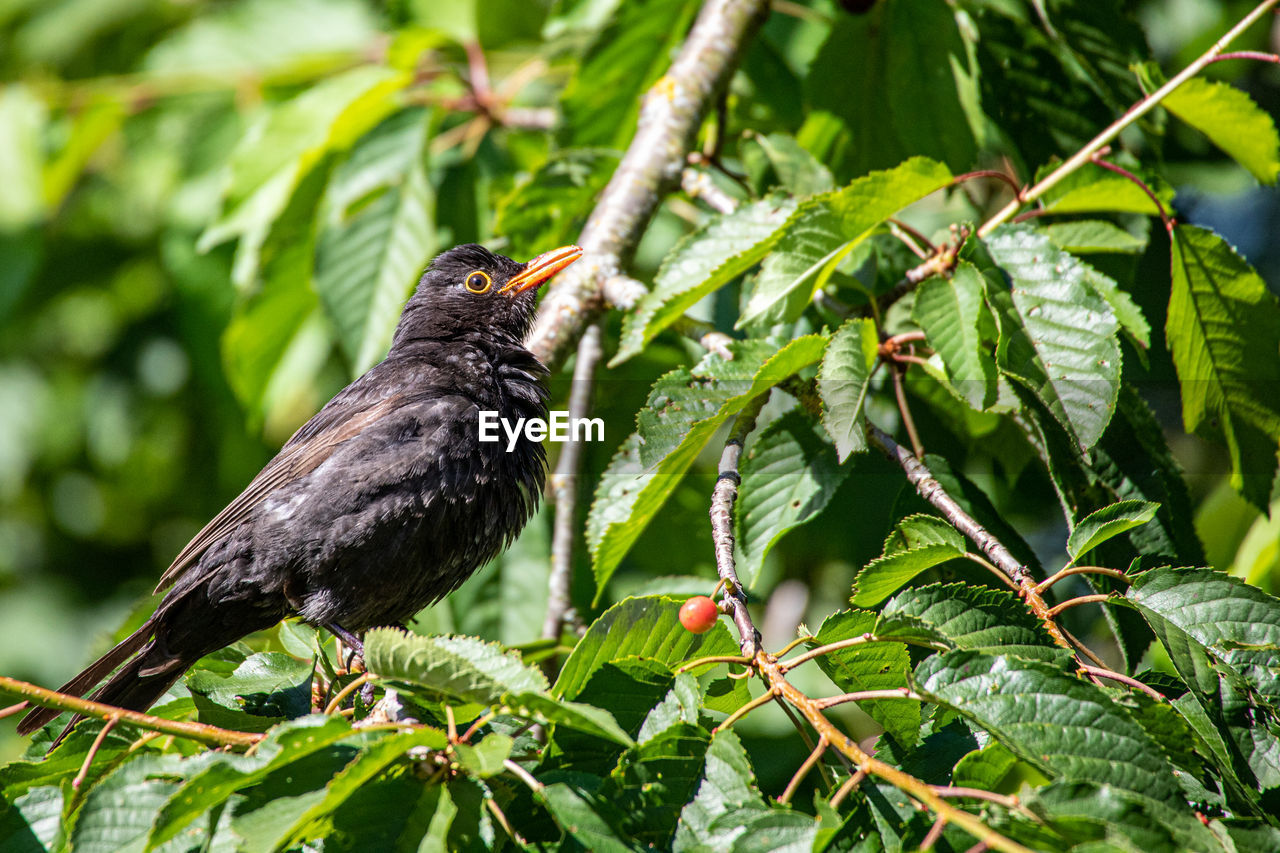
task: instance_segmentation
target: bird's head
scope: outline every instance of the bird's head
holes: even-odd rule
[[[534,318],[537,288],[580,257],[583,251],[576,246],[566,246],[544,253],[525,263],[518,262],[473,243],[451,248],[436,257],[422,276],[413,295],[406,306],[396,333],[396,338],[450,335],[473,330],[489,330],[504,333],[519,343],[528,334]]]

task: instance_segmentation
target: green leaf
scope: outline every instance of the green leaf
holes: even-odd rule
[[[774,195],[740,206],[732,213],[716,216],[692,233],[680,239],[666,255],[654,279],[653,287],[623,319],[623,328],[618,353],[610,363],[613,367],[637,354],[662,331],[705,296],[742,274],[761,261],[776,242],[778,230],[795,210],[796,202],[788,197]]]
[[[339,716],[313,715],[285,723],[272,729],[251,755],[209,753],[215,759],[201,770],[190,776],[185,783],[170,796],[156,817],[148,839],[148,848],[156,848],[175,838],[194,821],[228,799],[235,792],[257,783],[273,771],[293,762],[303,759],[352,735],[350,724]]]
[[[831,339],[818,376],[818,391],[823,403],[823,425],[836,444],[838,460],[844,462],[851,453],[865,451],[867,447],[863,419],[864,405],[878,357],[879,340],[874,321],[870,318],[854,319],[845,322]]]
[[[807,335],[791,341],[771,356],[772,345],[749,341],[730,345],[734,358],[728,361],[716,355],[709,356],[693,371],[677,370],[657,380],[646,405],[638,415],[638,437],[628,439],[600,480],[587,524],[598,600],[614,570],[675,488],[696,457],[723,423],[759,395],[820,358],[828,340],[823,335]]]
[[[487,48],[501,48],[516,43],[538,39],[551,5],[550,0],[458,0],[448,3],[437,3],[430,0],[410,0],[409,6],[416,21],[424,26],[443,31],[460,43],[477,41]]]
[[[619,5],[608,27],[599,34],[561,94],[561,107],[564,115],[562,143],[579,146],[625,147],[631,139],[644,97],[675,99],[675,82],[661,81],[667,85],[653,86],[670,65],[671,53],[681,42],[698,6],[690,0],[638,0]]]
[[[1190,819],[1170,764],[1142,727],[1103,690],[1046,663],[1001,655],[996,656],[967,651],[956,651],[925,658],[915,671],[916,690],[973,721],[1027,762],[1051,777],[1108,784],[1135,796],[1164,821]]]
[[[871,173],[854,181],[845,188],[813,197],[803,202],[782,227],[775,246],[764,262],[736,327],[789,321],[798,317],[835,266],[881,223],[904,207],[949,184],[952,176],[946,165],[921,157],[912,157],[893,169]]]
[[[735,519],[738,529],[737,541],[741,554],[737,567],[740,576],[749,586],[770,550],[788,531],[809,521],[823,510],[848,473],[848,469],[840,466],[833,448],[816,430],[811,420],[794,410],[771,424],[752,441],[740,464],[741,483]]]
[[[748,808],[768,809],[758,788],[748,755],[737,735],[731,730],[716,731],[706,752],[703,776],[696,795],[683,807],[672,848],[676,852],[699,850],[727,850],[747,830],[743,825],[712,828],[718,818],[730,812],[740,813]]]
[[[504,650],[501,646],[470,637],[432,637],[410,634],[394,629],[379,628],[368,632],[365,639],[366,663],[369,671],[380,678],[427,688],[428,692],[458,700],[485,705],[500,703],[507,694],[545,691],[548,683],[540,671],[523,663],[517,655]]]
[[[631,746],[633,741],[608,711],[588,704],[557,699],[542,693],[524,692],[504,696],[505,705],[513,713],[528,719],[533,719],[542,724],[559,724],[587,734],[606,739],[623,746]]]
[[[1193,76],[1160,101],[1162,107],[1208,137],[1214,144],[1244,167],[1262,184],[1273,185],[1280,174],[1280,136],[1270,115],[1258,106],[1248,94],[1226,83]],[[1160,74],[1150,63],[1142,68]],[[1152,80],[1155,85],[1164,85],[1162,80]]]
[[[1146,610],[1158,614],[1184,631],[1244,678],[1252,687],[1280,708],[1280,670],[1276,656],[1280,651],[1280,600],[1237,578],[1208,569],[1180,569],[1162,568],[1143,573],[1135,579],[1126,597]]]
[[[985,241],[994,259],[1011,280],[1013,311],[1001,316],[1001,339],[996,358],[1002,371],[1031,390],[1083,450],[1096,444],[1114,412],[1120,384],[1121,356],[1117,339],[1118,324],[1114,311],[1089,283],[1091,271],[1083,262],[1055,248],[1044,234],[1024,226],[1003,226]]]
[[[988,336],[983,335],[984,325],[995,327],[985,303],[983,281],[980,271],[967,261],[959,261],[951,278],[934,277],[923,282],[917,290],[911,316],[925,333],[928,341],[941,358],[946,368],[947,381],[973,409],[983,411],[995,403],[997,393],[995,360],[987,345]]]
[[[620,827],[631,838],[657,850],[667,847],[675,830],[683,805],[691,799],[704,770],[704,759],[711,737],[707,729],[686,723],[677,723],[624,752],[600,793],[617,806],[623,817]]]
[[[952,559],[963,557],[966,552],[964,537],[949,523],[937,517],[926,515],[914,515],[901,520],[886,540],[883,554],[863,567],[855,577],[852,603],[859,606],[869,606],[882,602],[901,586],[922,572]]]
[[[1160,508],[1158,504],[1144,501],[1122,501],[1095,511],[1075,525],[1068,540],[1067,549],[1073,561],[1077,561],[1084,555],[1104,542],[1120,534],[1150,522]]]
[[[90,853],[140,853],[144,850],[149,829],[159,810],[178,786],[173,777],[180,776],[180,755],[143,754],[117,768],[91,789],[80,808],[70,838],[73,849]],[[201,831],[190,841],[197,846],[205,832]]]
[[[606,663],[638,656],[672,670],[689,660],[712,655],[738,654],[738,646],[721,622],[704,634],[693,634],[680,625],[678,615],[680,600],[664,596],[649,596],[641,598],[628,598],[608,609],[594,622],[566,660],[552,691],[553,695],[574,700],[585,686],[593,673]]]
[[[969,169],[974,161],[977,134],[985,131],[986,121],[978,109],[974,76],[954,8],[920,0],[872,5],[863,15],[838,14],[805,79],[805,100],[812,108],[798,137],[840,175],[853,176],[889,166],[910,154],[923,154],[948,163],[955,170]],[[810,145],[821,124],[825,145]]]
[[[174,75],[196,73],[221,75],[225,79],[253,74],[262,79],[295,72],[318,58],[346,54],[356,57],[379,32],[375,16],[367,6],[349,0],[256,0],[214,8],[167,35],[147,52],[143,65],[146,70]]]
[[[0,89],[0,126],[6,129],[0,136],[0,181],[6,189],[0,196],[0,232],[17,231],[40,220],[46,210],[41,178],[44,168],[44,154],[42,136],[47,118],[47,108],[22,84],[9,84]]]
[[[528,258],[575,240],[597,197],[607,184],[619,161],[619,154],[613,150],[584,148],[564,150],[553,154],[530,175],[519,183],[498,202],[494,230],[508,239],[509,244],[502,252],[518,259]]]
[[[842,690],[850,692],[905,687],[911,659],[904,643],[872,641],[829,652],[816,659],[820,668]],[[904,699],[864,700],[857,704],[881,725],[900,745],[909,746],[917,742],[920,724],[920,702]],[[852,639],[873,632],[878,616],[871,611],[843,610],[828,616],[813,639],[806,644],[809,649],[844,640]]]
[[[1135,236],[1119,226],[1105,220],[1087,219],[1046,225],[1043,232],[1059,248],[1076,254],[1089,253],[1141,253],[1148,244],[1147,238]]]
[[[780,133],[751,136],[751,141],[755,143],[764,154],[782,186],[791,194],[797,197],[804,197],[829,191],[835,188],[835,181],[829,169],[804,148],[791,135]]]
[[[315,286],[351,363],[353,375],[360,375],[385,356],[404,303],[435,249],[434,193],[426,175],[427,113],[422,110],[409,110],[392,118],[364,138],[334,175],[329,195],[336,201],[330,220],[320,234],[317,247]],[[356,205],[343,203],[356,194],[352,190],[363,190]]]
[[[1109,842],[1109,849],[1155,850],[1218,851],[1222,849],[1210,832],[1189,814],[1181,814],[1174,820],[1144,799],[1118,787],[1086,780],[1062,780],[1034,790],[1026,800],[1026,807],[1045,819],[1071,843],[1083,845],[1090,841]]]
[[[1154,194],[1160,205],[1138,184],[1128,178],[1093,164],[1088,164],[1066,176],[1042,197],[1042,208],[1057,214],[1106,213],[1129,213],[1158,217],[1162,208],[1167,212],[1172,209],[1174,193],[1171,187],[1155,174],[1149,174],[1138,168],[1127,169],[1141,179]],[[1047,165],[1037,172],[1037,180],[1047,176],[1058,164]]]
[[[504,772],[504,762],[511,754],[515,741],[509,736],[495,732],[484,737],[479,743],[474,745],[459,743],[454,746],[460,765],[473,775],[482,778],[487,778]]]
[[[683,725],[696,726],[700,724],[700,707],[702,703],[702,693],[696,679],[688,673],[676,673],[670,692],[646,715],[637,737],[637,742],[643,743],[675,725]]]
[[[314,664],[280,652],[268,652],[251,654],[231,672],[224,674],[205,669],[197,669],[186,677],[186,686],[195,694],[225,708],[261,717],[280,719],[306,715],[311,710],[311,692]],[[202,719],[207,719],[205,706],[196,701],[202,712]]]
[[[1061,657],[1062,652],[1052,641],[1042,625],[1015,594],[1007,590],[962,583],[935,584],[903,590],[884,605],[881,617],[886,620],[902,615],[914,617],[937,630],[952,644],[961,649],[1015,655],[1043,660]]]
[[[237,397],[260,423],[278,409],[297,402],[298,389],[308,387],[331,353],[331,337],[316,294],[310,285],[316,232],[315,220],[328,170],[322,167],[313,170],[301,183],[278,218],[272,221],[262,247],[260,263],[261,286],[238,303],[222,338],[222,352],[227,379]]]
[[[1166,327],[1167,338],[1182,390],[1183,420],[1188,432],[1224,438],[1232,457],[1232,485],[1256,506],[1266,509],[1276,469],[1277,437],[1280,433],[1280,398],[1273,392],[1280,382],[1280,306],[1261,277],[1220,236],[1199,227],[1180,225],[1173,230],[1172,289]]]
[[[1141,311],[1129,293],[1121,289],[1115,280],[1086,265],[1083,281],[1108,303],[1115,315],[1122,329],[1140,349],[1140,353],[1150,347],[1150,327]]]
[[[304,841],[325,835],[335,811],[396,762],[406,759],[410,750],[419,747],[436,750],[447,746],[447,737],[440,731],[428,728],[420,728],[415,730],[387,735],[364,747],[360,752],[344,769],[325,784],[322,797],[316,798],[286,831],[273,840],[272,845],[275,849],[288,849]]]
[[[1201,565],[1205,563],[1204,551],[1196,534],[1190,499],[1181,468],[1170,451],[1160,424],[1147,404],[1132,386],[1124,384],[1121,390],[1116,414],[1100,442],[1091,451],[1091,467],[1117,500],[1148,500],[1161,506],[1152,522],[1129,532],[1128,538],[1140,553],[1169,555],[1181,565]]]
[[[65,842],[65,827],[62,819],[63,797],[61,788],[52,786],[32,788],[20,796],[6,802],[0,809],[0,848],[11,853],[43,853],[61,849]]]
[[[231,178],[222,217],[201,235],[200,248],[207,249],[231,238],[265,230],[281,212],[303,178],[332,152],[344,150],[394,110],[396,94],[412,81],[410,74],[374,65],[363,65],[332,77],[307,89],[291,100],[268,111],[253,132],[247,133],[231,157]],[[244,284],[249,278],[242,267],[236,279]],[[256,269],[256,263],[249,262],[248,270]]]
[[[626,853],[645,849],[629,839],[628,835],[614,828],[611,822],[619,817],[609,804],[580,788],[561,782],[547,785],[540,791],[539,796],[559,826],[582,845],[583,849],[605,853]],[[601,812],[610,815],[608,820]]]

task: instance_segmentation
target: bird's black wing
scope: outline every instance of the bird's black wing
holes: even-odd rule
[[[364,394],[372,383],[358,381],[338,395],[298,431],[250,483],[243,492],[218,514],[185,546],[162,576],[156,588],[157,593],[171,585],[198,560],[205,551],[247,519],[258,505],[277,489],[309,473],[331,456],[334,450],[401,404],[403,395],[375,396]]]

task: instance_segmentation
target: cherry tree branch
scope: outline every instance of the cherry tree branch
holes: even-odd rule
[[[32,704],[74,713],[78,715],[129,724],[148,730],[181,737],[214,747],[230,746],[237,748],[250,747],[262,739],[264,735],[225,729],[196,722],[176,721],[64,694],[11,678],[0,675],[0,691],[23,697]]]
[[[554,640],[560,636],[564,618],[570,607],[570,593],[574,544],[578,527],[576,521],[576,503],[583,442],[577,439],[576,431],[571,440],[564,444],[550,483],[555,503],[555,519],[551,551],[551,566],[548,601],[541,637]],[[597,323],[589,326],[579,342],[569,401],[569,423],[575,423],[589,411],[593,394],[595,371],[603,354],[601,326]]]
[[[662,198],[678,184],[698,129],[718,94],[727,83],[746,44],[768,14],[769,0],[710,0],[703,7],[674,62],[644,97],[636,134],[587,221],[577,243],[584,249],[584,257],[552,283],[527,346],[544,364],[557,365],[585,328],[605,307],[604,281],[624,271]]]

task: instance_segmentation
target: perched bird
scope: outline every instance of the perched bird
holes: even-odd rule
[[[546,368],[522,345],[535,315],[536,287],[581,257],[581,249],[567,245],[522,264],[469,243],[436,256],[402,311],[388,357],[340,392],[292,436],[245,490],[196,535],[162,576],[156,592],[171,587],[151,617],[139,629],[60,689],[80,697],[120,667],[90,698],[134,710],[146,710],[201,657],[292,615],[327,629],[361,652],[360,634],[372,627],[399,624],[456,588],[515,538],[535,509],[545,482],[545,449],[522,435],[509,453],[506,442],[479,441],[479,413],[488,409],[509,420],[547,416]],[[57,710],[35,709],[18,726],[19,733],[31,733],[57,716]]]

